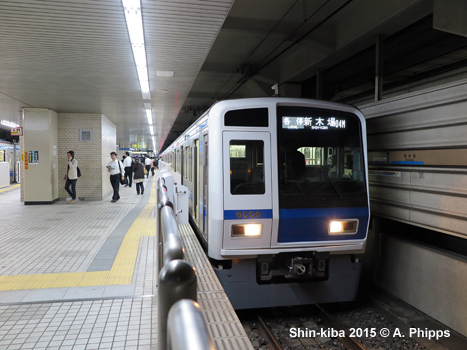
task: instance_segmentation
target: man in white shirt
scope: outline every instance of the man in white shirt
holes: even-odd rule
[[[145,160],[145,167],[147,171],[146,177],[149,178],[149,173],[151,166],[152,162],[150,158],[148,157],[146,157]]]
[[[132,168],[132,159],[129,152],[126,152],[126,156],[123,162],[123,164],[125,173],[124,177],[125,176],[127,184],[125,184],[125,188],[128,184],[129,187],[132,187],[132,179],[133,175]]]
[[[111,202],[114,203],[120,199],[119,192],[120,178],[124,181],[124,168],[122,162],[117,159],[117,152],[111,152],[110,154],[112,159],[107,166],[108,171],[110,174],[110,181],[114,192],[112,198]]]

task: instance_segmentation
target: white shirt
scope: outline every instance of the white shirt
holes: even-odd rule
[[[113,160],[108,163],[108,166],[111,166],[110,175],[115,175],[120,173],[122,177],[123,175],[124,177],[124,167],[121,161],[118,160],[114,161]],[[119,167],[120,164],[120,169]]]
[[[124,167],[131,167],[132,165],[132,160],[130,156],[129,156],[125,157],[125,158],[123,162]]]
[[[145,161],[145,165],[151,165],[151,159],[150,158],[146,158]]]

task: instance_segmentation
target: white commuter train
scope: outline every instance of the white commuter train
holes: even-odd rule
[[[370,216],[369,207],[365,119],[354,106],[306,99],[271,97],[218,101],[161,154],[161,158],[172,165],[172,170],[181,174],[182,183],[189,188],[190,221],[200,237],[218,277],[233,305],[237,309],[347,301],[355,299],[360,276],[361,264],[355,254],[364,252]]]

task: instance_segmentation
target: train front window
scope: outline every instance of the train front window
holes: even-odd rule
[[[280,208],[300,208],[366,205],[365,167],[363,161],[363,152],[360,122],[357,116],[351,113],[300,107],[278,107],[277,119],[278,141],[278,148],[279,202]]]
[[[230,186],[231,194],[235,195],[258,194],[265,194],[264,165],[264,142],[259,140],[231,140],[229,148],[230,158]]]

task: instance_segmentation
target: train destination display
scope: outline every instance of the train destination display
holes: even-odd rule
[[[286,116],[282,116],[282,129],[302,129],[323,130],[327,130],[331,128],[336,129],[346,129],[346,119],[338,119],[334,117],[325,118],[319,117],[304,117]]]

